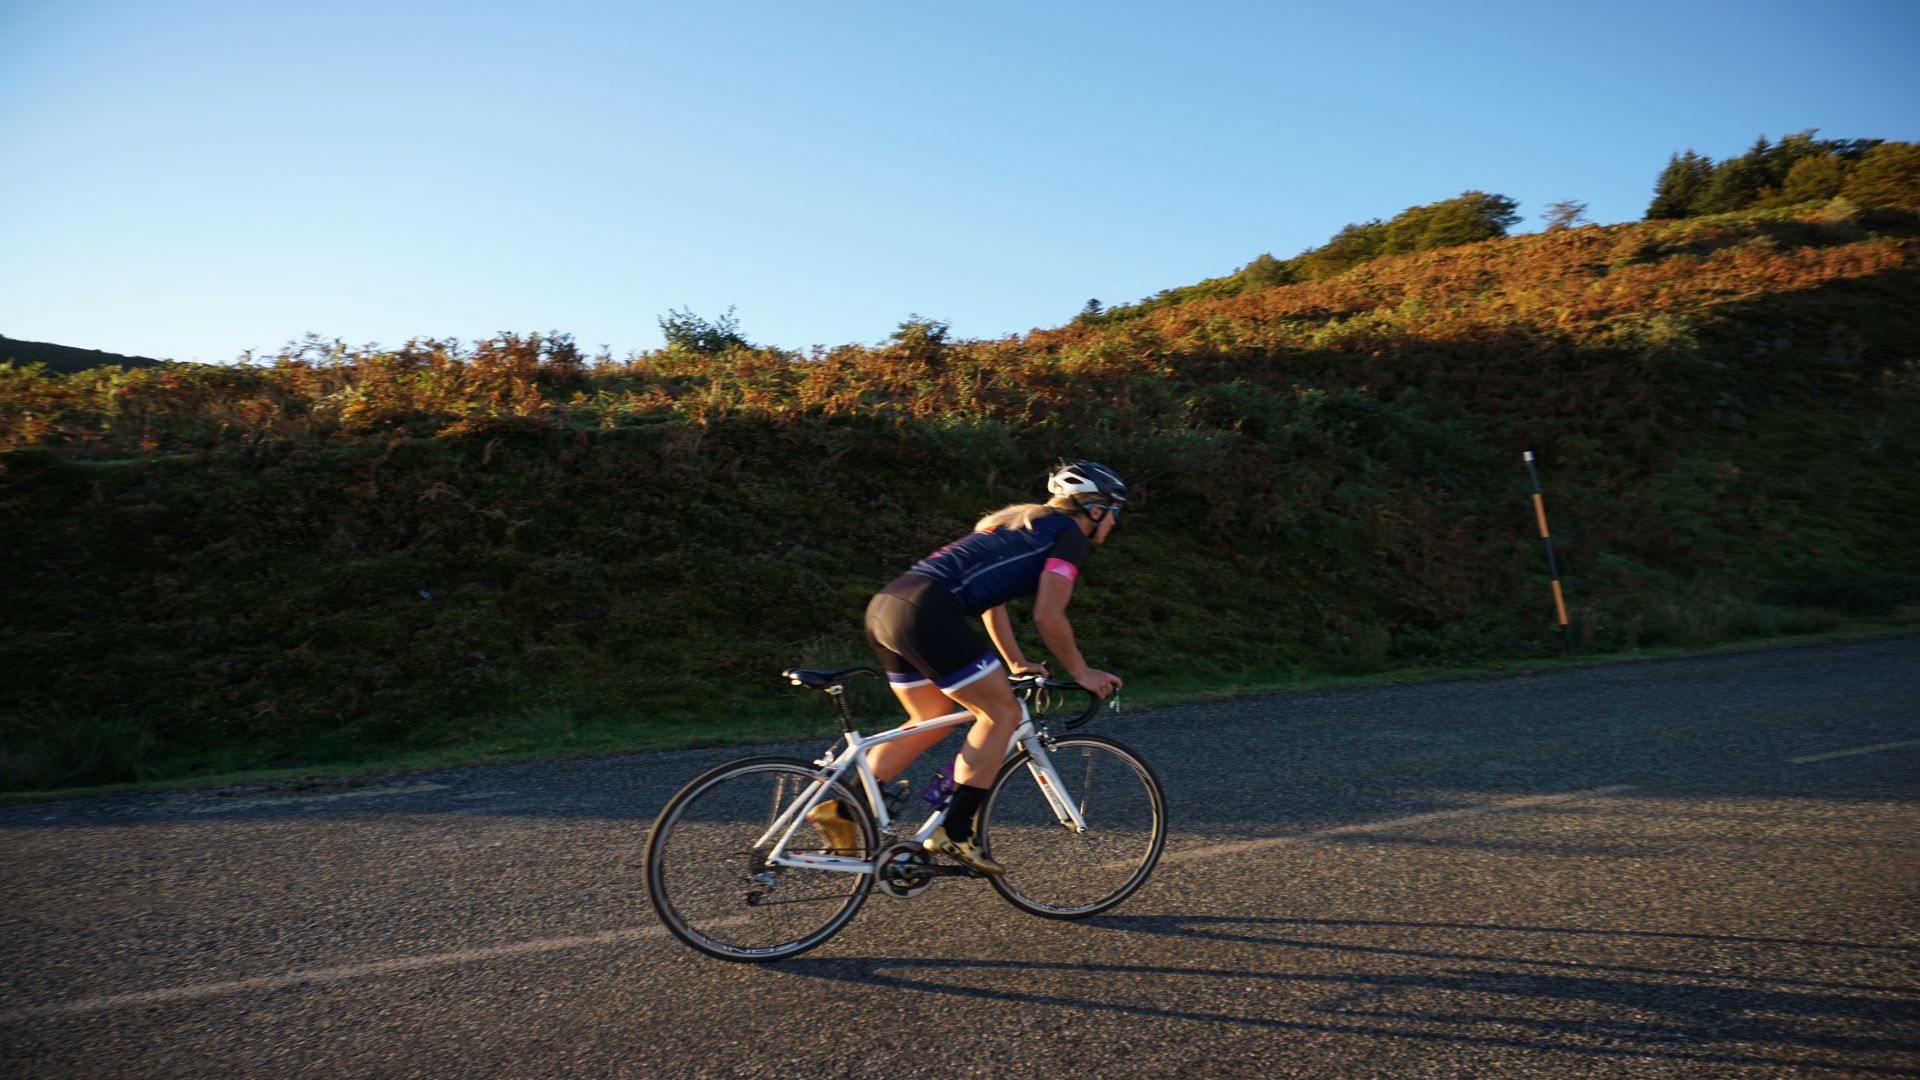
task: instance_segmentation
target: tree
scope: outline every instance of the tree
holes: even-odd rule
[[[724,314],[710,322],[689,310],[670,310],[668,314],[659,318],[658,323],[670,348],[676,347],[707,355],[718,355],[730,348],[754,348],[739,332],[739,324],[734,314],[735,309],[730,306]]]
[[[1515,201],[1504,196],[1469,190],[1455,198],[1405,210],[1387,223],[1383,255],[1426,250],[1482,241],[1506,235],[1509,227],[1520,220]]]
[[[1728,160],[1715,167],[1710,181],[1693,208],[1694,215],[1735,212],[1746,209],[1758,202],[1770,184],[1770,171],[1768,163],[1769,142],[1763,134],[1748,153]]]
[[[1310,278],[1326,277],[1381,256],[1385,245],[1386,231],[1385,224],[1377,218],[1365,223],[1346,225],[1320,248],[1304,253],[1299,259],[1306,267]]]
[[[1859,139],[1857,140],[1835,140],[1830,145],[1834,148],[1832,152],[1847,161],[1850,167],[1886,141],[1879,139]]]
[[[1888,142],[1877,146],[1867,153],[1848,175],[1840,192],[1841,196],[1862,206],[1892,206],[1920,208],[1920,143]]]
[[[1673,156],[1657,182],[1655,197],[1646,215],[1649,221],[1792,205],[1842,196],[1854,198],[1846,189],[1854,173],[1881,145],[1892,145],[1876,139],[1835,140],[1818,138],[1818,129],[1807,129],[1770,142],[1763,134],[1745,154],[1717,164],[1691,150]],[[1881,181],[1856,185],[1856,191],[1879,190],[1874,199],[1901,198],[1902,182],[1893,177],[1881,191]],[[1884,163],[1875,169],[1894,168]]]
[[[1780,191],[1761,200],[1758,205],[1763,207],[1792,205],[1807,202],[1828,200],[1839,194],[1846,177],[1848,165],[1846,158],[1835,155],[1803,157],[1794,163],[1786,175]]]
[[[1546,211],[1539,216],[1547,223],[1547,231],[1554,231],[1571,228],[1586,222],[1585,213],[1588,207],[1588,203],[1572,200],[1563,200],[1549,205]]]
[[[1269,288],[1290,283],[1294,278],[1288,265],[1276,259],[1269,253],[1262,253],[1237,272],[1242,292]]]
[[[1345,226],[1325,245],[1283,262],[1263,256],[1239,271],[1244,283],[1270,275],[1280,278],[1276,283],[1321,279],[1383,256],[1477,242],[1507,235],[1507,229],[1520,220],[1515,201],[1502,195],[1468,190],[1455,198],[1406,209],[1389,221],[1374,220]]]
[[[1655,196],[1645,215],[1646,220],[1660,220],[1684,218],[1697,213],[1696,206],[1713,176],[1713,160],[1690,149],[1683,154],[1674,154],[1657,180]]]
[[[950,323],[914,313],[897,326],[889,341],[894,344],[906,346],[911,351],[917,353],[928,353],[940,351],[949,343]]]

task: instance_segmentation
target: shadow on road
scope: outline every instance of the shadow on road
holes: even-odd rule
[[[1565,938],[1615,939],[1631,950],[1644,942],[1680,943],[1867,952],[1912,957],[1920,963],[1920,946],[1679,932],[1520,926],[1472,923],[1242,917],[1108,916],[1088,920],[1084,925],[1130,933],[1150,933],[1190,939],[1253,943],[1334,952],[1371,953],[1436,960],[1517,963],[1553,969],[1618,971],[1627,974],[1710,979],[1909,996],[1920,1006],[1920,986],[1870,984],[1738,975],[1725,972],[1548,959],[1533,959],[1459,951],[1391,947],[1254,933],[1232,927],[1297,928],[1302,931],[1326,928],[1354,928],[1440,932],[1449,936],[1487,934],[1512,935],[1547,935]]]
[[[1913,1075],[1920,1062],[1920,986],[1835,979],[1756,976],[1710,960],[1755,949],[1790,956],[1794,966],[1855,971],[1863,957],[1910,974],[1920,946],[1687,933],[1459,923],[1230,917],[1126,916],[1090,919],[1085,926],[1122,934],[1177,939],[1175,950],[1143,944],[1138,952],[1181,956],[1181,962],[1131,964],[957,959],[803,958],[777,967],[782,974],[904,991],[997,1001],[1015,1005],[1226,1025],[1540,1051],[1606,1058],[1657,1059],[1709,1065],[1839,1069],[1868,1074]],[[1632,962],[1646,953],[1696,960],[1692,963]],[[1249,944],[1273,950],[1250,963]],[[1614,959],[1566,959],[1582,952]]]

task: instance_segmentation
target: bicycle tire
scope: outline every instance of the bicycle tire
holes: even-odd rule
[[[1047,751],[1066,793],[1079,808],[1088,829],[1080,833],[1062,825],[1028,767],[1032,757],[1024,750],[1008,761],[997,776],[983,808],[979,833],[988,853],[1007,866],[1007,873],[988,879],[1002,897],[1019,909],[1041,917],[1061,919],[1083,918],[1115,908],[1147,881],[1164,847],[1167,827],[1162,785],[1146,761],[1116,740],[1094,735],[1065,735],[1053,741]]]
[[[795,758],[762,757],[737,760],[714,768],[687,784],[668,801],[653,825],[646,847],[645,882],[648,900],[666,928],[687,945],[721,960],[766,963],[797,955],[826,942],[854,916],[866,900],[874,880],[871,874],[765,865],[764,854],[750,849],[786,806],[818,778],[818,768]],[[836,782],[830,790],[859,825],[861,851],[840,853],[871,859],[877,834],[866,804]],[[819,835],[804,821],[794,835],[795,850]]]

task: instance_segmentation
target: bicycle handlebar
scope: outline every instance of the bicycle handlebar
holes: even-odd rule
[[[1010,681],[1017,695],[1027,698],[1031,707],[1038,701],[1044,701],[1047,694],[1056,691],[1069,691],[1084,694],[1088,700],[1086,707],[1063,724],[1063,730],[1070,731],[1079,728],[1092,720],[1105,703],[1117,708],[1117,690],[1104,700],[1075,681],[1067,679],[1058,679],[1036,675],[1011,676]]]

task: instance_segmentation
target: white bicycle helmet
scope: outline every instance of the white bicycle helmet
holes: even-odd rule
[[[1127,503],[1127,486],[1113,471],[1097,463],[1076,459],[1063,458],[1056,465],[1046,484],[1051,495],[1071,497],[1080,505],[1098,504],[1118,508]]]

